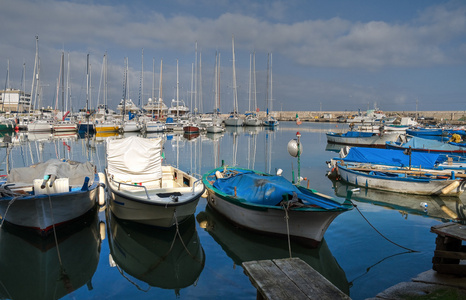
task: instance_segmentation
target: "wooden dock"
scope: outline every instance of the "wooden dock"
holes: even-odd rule
[[[466,261],[466,246],[462,246],[462,242],[466,240],[466,225],[463,225],[455,223],[446,223],[431,227],[431,232],[437,233],[436,244],[436,249],[432,260],[433,264],[433,269],[439,273],[461,276],[466,276],[466,264],[463,263]]]
[[[317,299],[321,300],[348,299],[352,299],[341,291],[329,281],[305,262],[299,258],[288,258],[282,259],[267,260],[244,262],[242,265],[244,269],[244,273],[248,276],[253,285],[257,288],[257,299],[275,299],[279,300],[286,299]]]

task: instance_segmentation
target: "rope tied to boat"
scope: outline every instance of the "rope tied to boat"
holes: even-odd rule
[[[369,221],[362,213],[359,209],[356,204],[355,205],[350,198],[351,197],[347,198],[352,204],[355,209],[356,207],[356,209],[366,222],[382,237],[389,242],[397,246],[410,252],[419,252],[419,251],[408,248],[401,245],[391,240],[385,236],[372,225]]]
[[[288,211],[293,201],[293,199],[290,201],[282,201],[282,206],[285,212],[285,216],[287,231],[287,235],[288,247],[290,258],[292,258],[291,241],[290,237],[289,224],[289,216]]]

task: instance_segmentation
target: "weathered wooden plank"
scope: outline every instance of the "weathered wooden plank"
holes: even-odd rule
[[[439,250],[435,250],[434,252],[434,256],[440,258],[447,258],[452,259],[465,260],[466,258],[466,253],[464,252],[449,251]]]
[[[431,232],[436,233],[440,235],[446,236],[458,239],[463,241],[466,240],[466,226],[455,223],[447,223],[438,225],[431,227]]]
[[[282,271],[278,268],[276,264],[269,260],[262,260],[264,261],[243,262],[244,273],[248,275],[253,285],[255,286],[265,299],[303,299],[307,300],[309,299],[288,277],[284,276]]]
[[[249,276],[251,283],[258,289],[258,300],[261,296],[265,299],[303,299],[307,300],[312,299],[349,299],[351,298],[342,292],[324,277],[299,258],[292,258],[290,259],[277,259],[272,261],[268,260],[247,262],[243,263],[244,273]]]
[[[331,300],[336,299],[349,299],[351,298],[337,288],[323,276],[302,260],[298,258],[290,258],[292,259],[280,260],[274,260],[274,262],[296,285],[300,287],[303,292],[311,299],[327,299]]]

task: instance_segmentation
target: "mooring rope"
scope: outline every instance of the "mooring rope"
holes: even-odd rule
[[[290,237],[289,224],[289,219],[288,210],[290,201],[283,203],[283,207],[285,212],[285,217],[287,229],[287,233],[288,247],[290,258],[292,258],[291,243]]]
[[[369,221],[362,213],[357,206],[358,205],[355,205],[351,199],[349,199],[352,204],[356,209],[359,213],[364,219],[378,234],[389,242],[401,248],[409,251],[410,252],[420,252],[416,250],[415,250],[402,246],[395,242],[391,240],[386,237],[372,225]]]
[[[55,242],[57,250],[57,253],[62,273],[67,273],[65,272],[64,271],[60,253],[58,242],[55,225],[53,211],[52,203],[50,193],[48,196],[49,201],[50,211],[52,223],[53,230]]]

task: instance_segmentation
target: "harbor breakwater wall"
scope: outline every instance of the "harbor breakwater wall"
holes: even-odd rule
[[[384,111],[385,114],[390,117],[394,116],[405,117],[410,117],[417,118],[418,122],[423,123],[441,124],[462,125],[466,124],[466,111],[390,111]],[[269,112],[273,117],[280,121],[296,121],[296,115],[298,115],[300,120],[304,122],[338,122],[341,118],[346,119],[358,114],[358,111],[272,111],[274,112]],[[258,115],[261,119],[266,116],[266,112],[259,112]],[[228,118],[228,115],[224,116]]]

